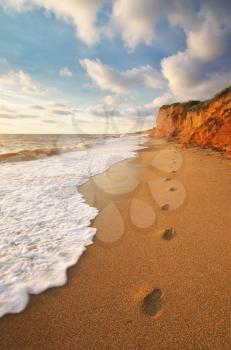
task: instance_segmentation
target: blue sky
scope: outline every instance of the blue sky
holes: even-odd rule
[[[170,103],[177,100],[202,99],[210,97],[217,91],[230,84],[231,77],[230,56],[230,23],[231,6],[229,1],[191,1],[175,0],[171,1],[133,0],[68,0],[61,4],[53,0],[0,0],[0,127],[3,132],[36,132],[41,133],[104,132],[105,120],[112,119],[114,124],[118,124],[121,132],[134,131],[151,127],[154,123],[154,117],[162,103]],[[79,126],[79,131],[73,126],[73,119]],[[115,132],[113,125],[108,132]]]

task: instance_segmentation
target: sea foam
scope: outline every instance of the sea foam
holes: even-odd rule
[[[27,305],[29,298],[29,294],[38,294],[48,288],[65,285],[67,268],[75,264],[88,245],[92,244],[96,230],[89,226],[91,220],[97,216],[97,209],[89,206],[76,188],[93,176],[103,172],[115,163],[134,156],[136,150],[140,149],[139,143],[142,138],[135,136],[126,136],[128,137],[108,139],[101,144],[89,149],[75,151],[37,160],[0,164],[0,313],[0,317],[8,313],[17,313],[22,311]]]

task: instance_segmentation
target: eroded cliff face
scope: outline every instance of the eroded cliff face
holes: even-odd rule
[[[221,149],[225,150],[227,155],[231,157],[231,86],[218,94],[212,99],[204,102],[194,101],[190,101],[186,103],[176,103],[172,105],[168,105],[161,107],[157,118],[157,124],[155,130],[154,135],[158,137],[167,137],[178,136],[184,145],[193,144]]]

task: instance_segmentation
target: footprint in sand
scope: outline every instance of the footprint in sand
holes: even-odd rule
[[[165,204],[161,206],[161,209],[165,211],[169,210],[170,209],[170,205],[169,204]]]
[[[162,300],[163,298],[163,294],[161,290],[157,288],[156,288],[144,297],[144,298],[141,305],[141,309],[144,314],[150,316],[154,316],[161,310],[163,302]]]
[[[168,177],[163,180],[165,181],[169,181],[173,180],[169,177]]]
[[[170,229],[168,229],[164,230],[163,234],[162,235],[162,239],[169,241],[170,239],[171,241],[172,237],[173,239],[176,234],[175,230],[172,228]]]
[[[143,166],[137,167],[134,173],[134,165],[130,166],[122,163],[123,164],[116,164],[105,173],[97,176],[93,179],[94,183],[105,197],[109,195],[122,195],[132,193],[139,187],[139,176],[144,170]],[[171,212],[182,206],[186,198],[186,190],[182,184],[169,174],[166,174],[165,177],[156,178],[147,182],[148,188],[152,198],[159,207],[163,213]],[[116,203],[110,201],[99,214],[95,221],[95,227],[97,230],[97,239],[106,243],[114,243],[120,239],[125,232],[125,227],[126,223],[117,207]],[[155,209],[152,204],[147,203],[139,198],[133,197],[130,203],[129,214],[130,222],[137,228],[141,230],[146,230],[154,227],[156,220],[156,216]],[[177,172],[181,167],[183,162],[183,158],[180,151],[169,148],[160,152],[152,159],[151,166],[165,172]],[[167,229],[160,231],[160,238],[168,241],[174,237],[175,231],[171,229]],[[113,226],[111,219],[113,217]]]
[[[170,186],[169,191],[174,192],[178,189],[175,187],[171,187]]]
[[[181,152],[180,151],[176,152],[175,153],[173,149],[169,148],[170,149],[163,150],[158,153],[152,160],[151,162],[151,166],[161,171],[163,171],[169,173],[175,173],[182,167],[183,161],[183,157]]]
[[[151,180],[148,182],[150,193],[151,191],[152,196],[155,201],[163,211],[169,211],[174,210],[182,206],[185,201],[186,197],[186,191],[183,185],[178,181],[174,179],[168,178],[163,179],[159,178],[160,179]]]

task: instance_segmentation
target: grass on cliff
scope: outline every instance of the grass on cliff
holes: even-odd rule
[[[231,92],[231,85],[226,88],[222,90],[222,91],[215,95],[213,99],[219,98],[222,97],[228,93]]]
[[[211,102],[226,95],[226,94],[231,92],[231,85],[229,86],[218,93],[211,99],[203,101],[193,100],[187,101],[189,102],[184,102],[182,103],[178,102],[168,105],[164,105],[160,108],[162,109],[166,109],[170,107],[175,107],[180,106],[185,107],[190,110],[193,111],[200,111],[207,108]]]
[[[199,111],[207,108],[209,105],[211,101],[212,100],[207,100],[205,101],[201,101],[197,104],[190,107],[191,110],[194,111]]]
[[[199,111],[207,108],[211,102],[224,96],[228,93],[231,92],[231,86],[228,87],[224,89],[220,92],[216,94],[213,98],[205,101],[200,102],[197,104],[191,107],[191,110],[195,111]]]
[[[197,105],[202,103],[201,101],[195,100],[189,100],[191,101],[181,103],[179,102],[174,103],[170,105],[163,105],[161,108],[163,109],[171,107],[183,106],[189,108],[190,108]]]

